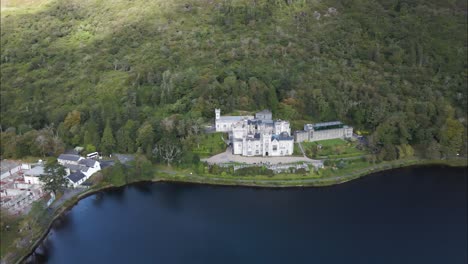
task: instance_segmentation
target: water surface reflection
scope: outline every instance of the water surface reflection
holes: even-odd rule
[[[333,187],[313,188],[267,189],[205,186],[169,183],[139,184],[90,196],[81,201],[53,227],[49,235],[30,262],[47,263],[467,263],[467,233],[466,168],[428,167],[402,169],[382,173]]]

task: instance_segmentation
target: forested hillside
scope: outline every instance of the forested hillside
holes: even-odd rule
[[[218,107],[225,113],[241,110],[252,111],[270,108],[277,117],[299,121],[322,121],[341,120],[360,130],[369,131],[371,147],[379,160],[390,160],[402,157],[408,148],[414,148],[417,154],[429,158],[438,158],[466,152],[467,68],[467,8],[465,0],[243,0],[170,0],[166,1],[126,0],[57,0],[30,12],[2,12],[1,31],[1,157],[17,157],[60,152],[64,146],[86,146],[89,151],[96,149],[105,153],[142,151],[150,157],[154,145],[178,144],[187,150],[199,140],[202,123],[210,121]]]

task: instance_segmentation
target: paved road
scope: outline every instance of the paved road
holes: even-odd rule
[[[74,196],[78,195],[78,194],[87,190],[87,188],[83,187],[79,187],[75,188],[70,188],[65,190],[63,195],[57,200],[53,202],[49,208],[52,210],[54,210],[64,203],[64,202],[68,200]]]
[[[115,163],[115,161],[113,160],[101,160],[99,161],[100,163],[101,169],[103,169],[107,167],[113,166]]]
[[[227,148],[225,152],[218,154],[206,159],[202,159],[202,161],[206,161],[210,164],[216,164],[233,162],[249,164],[257,164],[261,163],[274,164],[283,164],[301,162],[311,163],[315,166],[321,166],[324,162],[320,160],[315,160],[305,157],[286,156],[284,157],[262,157],[258,156],[252,157],[248,157],[237,155],[232,154],[231,148]]]

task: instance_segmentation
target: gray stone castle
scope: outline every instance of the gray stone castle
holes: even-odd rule
[[[294,139],[291,135],[290,125],[288,121],[272,119],[272,113],[268,110],[264,110],[255,114],[255,116],[221,116],[221,109],[215,109],[215,125],[216,131],[229,133],[229,140],[232,147],[233,154],[248,156],[287,156],[293,154],[294,143]]]

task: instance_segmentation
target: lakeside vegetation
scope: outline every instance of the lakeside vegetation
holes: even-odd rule
[[[3,158],[56,155],[68,147],[83,146],[87,152],[98,151],[106,155],[114,152],[144,154],[152,163],[181,164],[216,151],[196,143],[204,140],[203,125],[212,122],[214,108],[221,108],[224,113],[270,108],[276,117],[290,120],[294,130],[303,125],[296,120],[320,121],[341,120],[358,130],[369,131],[369,151],[376,161],[403,159],[412,154],[420,158],[435,159],[465,155],[467,150],[466,110],[467,106],[466,1],[402,0],[342,1],[331,0],[313,1],[179,1],[80,1],[76,0],[36,1],[3,1],[1,21],[1,144],[0,153]],[[24,5],[31,11],[19,12]]]
[[[230,168],[223,168],[216,166],[211,166],[201,163],[196,167],[183,168],[163,165],[153,165],[144,156],[140,156],[129,166],[125,166],[120,163],[103,171],[103,177],[96,181],[94,186],[122,186],[130,183],[142,181],[157,181],[161,180],[191,182],[208,184],[273,187],[316,186],[332,185],[351,180],[378,171],[416,165],[429,165],[434,164],[452,166],[467,166],[467,160],[462,158],[445,160],[432,160],[413,158],[409,158],[401,160],[381,162],[377,162],[369,161],[365,158],[345,160],[343,159],[327,160],[323,169],[312,169],[309,171],[298,171],[275,174],[267,172],[267,168],[257,167],[249,167],[247,173],[236,173]]]
[[[51,221],[53,216],[50,212],[46,210],[46,204],[45,200],[38,200],[32,204],[32,207],[30,211],[27,215],[11,215],[2,211],[1,226],[1,236],[2,240],[1,247],[1,259],[7,263],[13,263],[23,256],[29,254],[31,243],[38,239],[41,234],[46,230]]]

